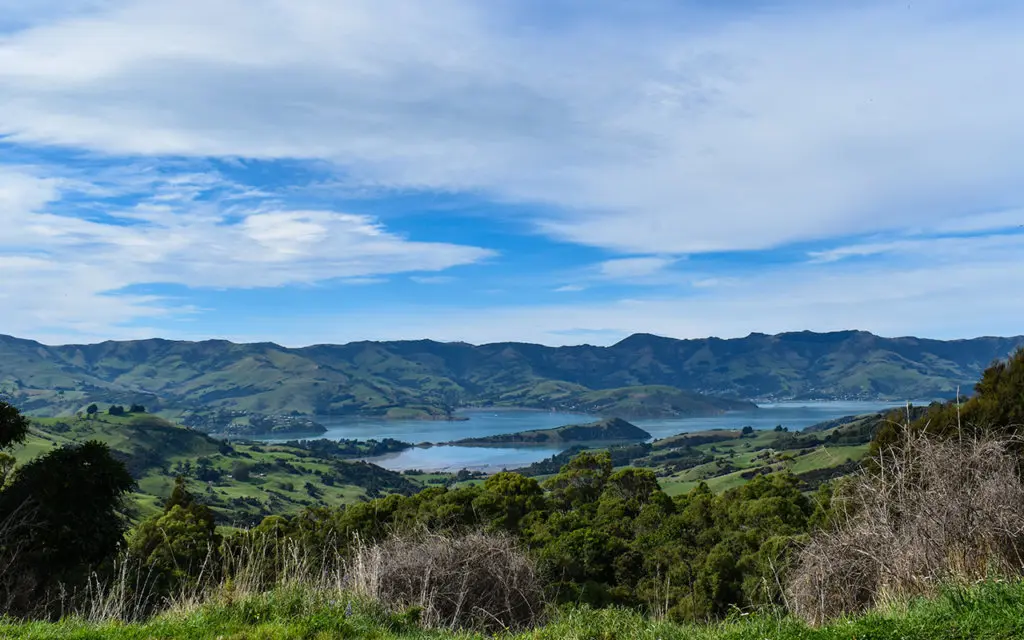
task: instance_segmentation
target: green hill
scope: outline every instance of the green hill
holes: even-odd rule
[[[350,459],[404,448],[410,446],[392,441],[386,443],[370,442],[260,444],[217,440],[201,432],[177,426],[153,415],[114,416],[99,414],[88,418],[33,418],[29,440],[16,451],[19,461],[23,462],[64,444],[97,440],[109,445],[115,457],[123,461],[138,485],[134,500],[135,516],[140,517],[154,512],[169,495],[176,476],[185,476],[191,490],[215,509],[220,524],[240,526],[258,524],[264,516],[294,513],[306,507],[357,503],[389,493],[411,493],[426,486],[414,478]]]
[[[739,339],[678,340],[638,334],[610,347],[580,346],[556,348],[522,343],[475,345],[426,341],[362,342],[291,349],[269,343],[239,344],[215,340],[197,342],[146,340],[55,347],[0,335],[0,397],[35,415],[72,415],[91,403],[140,403],[169,417],[191,412],[201,424],[206,412],[221,410],[263,415],[367,415],[397,417],[445,417],[453,406],[513,406],[582,411],[627,417],[706,414],[750,406],[714,397],[773,399],[903,399],[953,396],[957,388],[970,389],[986,366],[1024,342],[1024,337],[942,341],[913,338],[882,338],[865,332],[755,334]]]
[[[531,430],[508,434],[502,434],[485,437],[463,439],[448,444],[467,446],[487,446],[572,443],[583,442],[628,442],[648,440],[651,434],[620,418],[607,418],[593,423],[574,425],[566,425],[559,428]]]

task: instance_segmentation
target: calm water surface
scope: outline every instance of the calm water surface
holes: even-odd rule
[[[320,437],[332,439],[374,439],[393,438],[413,443],[450,441],[470,437],[480,437],[533,429],[541,429],[592,421],[596,417],[578,414],[517,410],[473,410],[461,413],[470,420],[464,421],[381,420],[320,416],[315,418],[329,430]],[[763,404],[757,411],[732,413],[712,417],[636,420],[630,421],[659,439],[680,433],[725,428],[739,428],[749,425],[757,429],[770,429],[780,424],[794,431],[824,421],[845,416],[873,412],[900,405],[899,403],[842,401]],[[421,469],[433,471],[456,471],[464,468],[491,472],[525,466],[556,454],[566,447],[537,446],[500,448],[490,447],[437,446],[429,448],[416,448],[370,460],[391,470]]]

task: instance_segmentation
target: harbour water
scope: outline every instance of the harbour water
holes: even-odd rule
[[[469,420],[451,421],[392,420],[322,416],[316,419],[329,430],[319,437],[333,439],[374,439],[393,438],[412,443],[433,443],[583,423],[595,420],[594,416],[566,413],[523,410],[472,410],[459,414]],[[680,433],[749,426],[758,429],[772,429],[779,424],[793,431],[839,417],[875,412],[900,405],[897,403],[850,401],[822,401],[818,402],[791,402],[761,405],[757,411],[729,413],[710,417],[670,418],[630,421],[659,439]],[[421,469],[425,471],[455,471],[465,469],[491,472],[525,466],[551,456],[563,450],[564,446],[534,446],[500,447],[435,446],[427,448],[414,448],[398,453],[371,459],[375,463],[392,470]]]

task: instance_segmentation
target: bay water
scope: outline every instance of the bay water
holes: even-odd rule
[[[451,421],[396,420],[322,416],[315,418],[328,429],[321,439],[374,439],[393,438],[412,443],[440,443],[473,437],[482,437],[535,429],[544,429],[593,421],[598,417],[578,414],[514,409],[460,411],[467,420]],[[875,412],[900,405],[901,403],[860,401],[818,401],[765,404],[753,411],[728,413],[707,417],[640,419],[630,421],[659,439],[680,433],[722,429],[737,429],[748,425],[756,429],[772,429],[779,425],[794,431],[822,422],[841,417]],[[419,447],[367,460],[391,470],[457,471],[463,469],[492,472],[526,466],[561,452],[566,445],[543,445],[490,447],[446,446]]]

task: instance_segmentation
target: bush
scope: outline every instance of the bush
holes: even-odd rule
[[[394,537],[380,544],[357,548],[345,580],[357,594],[376,600],[396,613],[414,608],[420,610],[420,623],[428,627],[471,628],[491,631],[526,628],[538,624],[545,609],[541,585],[532,561],[510,536],[480,533],[455,537],[434,535]]]
[[[884,450],[871,467],[840,486],[832,500],[837,524],[830,530],[814,537],[800,553],[788,586],[789,604],[794,613],[815,624],[845,614],[862,611],[887,600],[934,594],[940,583],[971,582],[993,576],[1018,576],[1024,573],[1024,488],[1011,447],[1018,444],[1004,437],[965,441],[929,438],[911,431],[906,434],[902,447]]]

